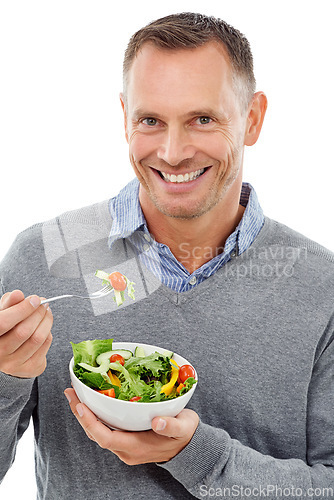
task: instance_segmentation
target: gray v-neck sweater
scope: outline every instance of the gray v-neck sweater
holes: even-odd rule
[[[110,297],[91,302],[73,299],[52,304],[54,318],[53,339],[45,372],[36,379],[19,379],[0,373],[0,478],[4,476],[14,458],[16,445],[32,416],[35,428],[36,472],[39,500],[85,500],[145,498],[152,500],[216,497],[227,498],[271,498],[308,496],[325,499],[334,493],[334,319],[333,315],[334,257],[332,253],[288,228],[268,218],[249,250],[231,260],[211,277],[190,291],[179,294],[164,286],[145,267],[125,239],[120,241],[110,250],[107,243],[111,222],[107,201],[87,208],[64,214],[56,219],[33,226],[20,234],[0,266],[1,293],[19,288],[26,294],[37,294],[48,297],[65,293],[89,293],[99,288],[100,283],[94,276],[95,269],[118,270],[136,282],[136,302],[129,299],[118,310]],[[71,412],[62,391],[70,385],[68,363],[72,355],[70,343],[94,338],[106,338],[159,345],[183,355],[193,363],[199,373],[199,383],[189,406],[200,415],[200,423],[190,444],[178,455],[167,463],[126,466],[116,456],[89,440]]]

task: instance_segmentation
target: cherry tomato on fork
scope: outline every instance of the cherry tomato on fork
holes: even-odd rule
[[[190,365],[183,365],[180,367],[179,374],[179,379],[181,383],[183,383],[190,377],[196,378],[195,377],[195,372],[194,368]]]
[[[127,283],[125,277],[119,272],[114,272],[110,274],[108,278],[113,288],[118,291],[123,291],[126,289]]]
[[[124,366],[124,362],[125,362],[123,357],[121,355],[117,354],[113,354],[110,358],[110,362],[112,363],[114,362],[118,362],[123,366]]]

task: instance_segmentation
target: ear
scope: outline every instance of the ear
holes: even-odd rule
[[[121,105],[123,110],[124,120],[124,125],[126,141],[129,142],[128,137],[127,119],[127,113],[126,109],[125,98],[123,93],[120,93],[120,97]]]
[[[248,146],[254,145],[258,139],[261,130],[265,115],[267,107],[267,99],[266,95],[262,92],[258,92],[254,94],[254,95],[248,109],[248,114],[246,124],[244,144]]]

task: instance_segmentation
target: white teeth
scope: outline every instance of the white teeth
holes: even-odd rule
[[[202,169],[189,173],[183,174],[185,175],[179,174],[177,175],[173,174],[169,174],[162,172],[161,173],[163,177],[166,182],[178,183],[182,183],[187,182],[194,180],[200,176],[204,171],[205,170],[203,167]]]

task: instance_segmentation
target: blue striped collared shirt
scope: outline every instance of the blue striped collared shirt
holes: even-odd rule
[[[110,200],[110,211],[113,222],[109,238],[109,244],[110,248],[117,239],[126,238],[138,255],[141,261],[163,284],[177,292],[183,292],[189,290],[209,277],[224,265],[235,255],[239,255],[248,249],[264,224],[264,216],[255,192],[251,185],[243,182],[240,203],[245,209],[242,219],[236,229],[226,240],[223,251],[190,274],[187,270],[174,256],[167,245],[156,242],[148,230],[145,219],[139,201],[139,180],[135,178],[121,190],[119,194]]]

